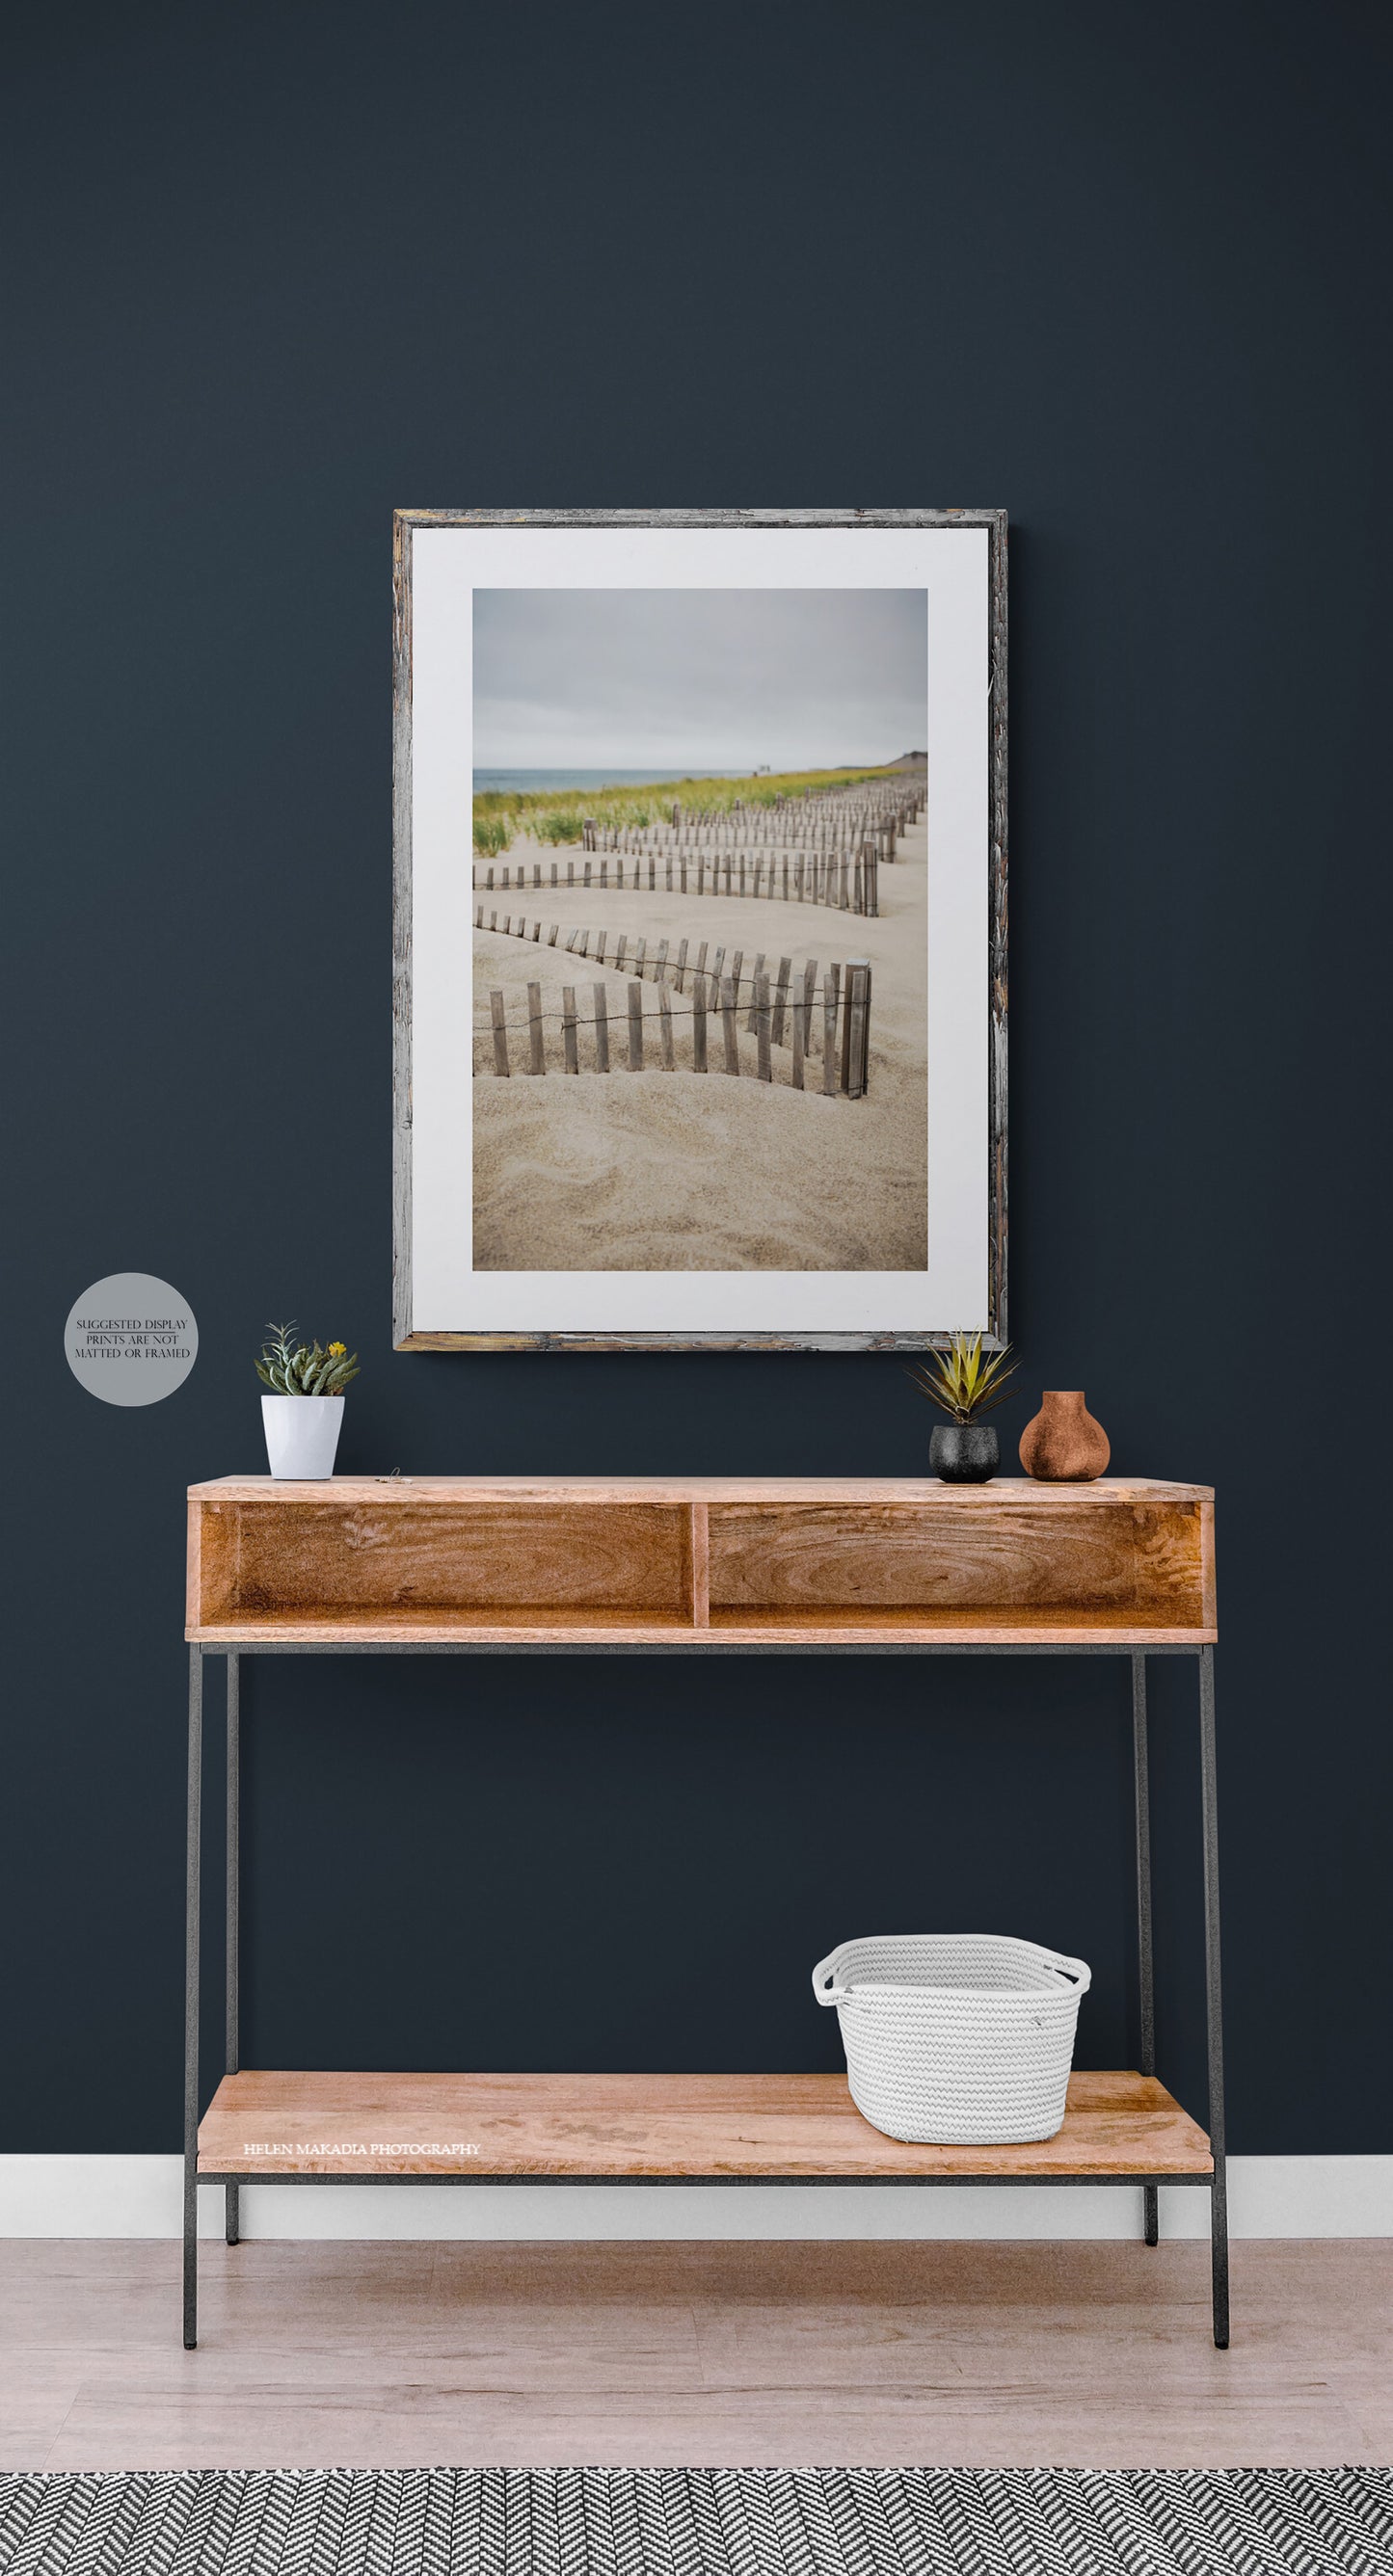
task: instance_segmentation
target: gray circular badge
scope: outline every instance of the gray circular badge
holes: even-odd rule
[[[189,1374],[198,1352],[197,1326],[189,1305],[169,1283],[147,1274],[114,1274],[96,1282],[74,1303],[65,1330],[66,1355],[76,1377],[95,1397],[119,1406],[141,1406],[159,1401],[176,1390]]]

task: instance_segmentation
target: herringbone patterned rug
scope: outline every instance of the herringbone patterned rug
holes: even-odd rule
[[[1374,2576],[1393,2569],[1393,2470],[1198,2472],[504,2469],[415,2471],[231,2472],[0,2475],[0,2570],[7,2576],[1327,2576]]]

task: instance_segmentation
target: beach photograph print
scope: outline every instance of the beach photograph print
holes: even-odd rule
[[[476,1272],[923,1273],[928,1259],[927,593],[924,589],[506,588],[473,590],[472,1131],[473,1268]]]

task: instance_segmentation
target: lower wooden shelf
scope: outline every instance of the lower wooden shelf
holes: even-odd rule
[[[1050,2141],[1010,2146],[907,2145],[884,2137],[859,2116],[842,2074],[697,2075],[400,2073],[249,2071],[223,2078],[199,2128],[198,2170],[204,2178],[542,2177],[658,2179],[1051,2179],[1171,2176],[1199,2181],[1213,2173],[1208,2138],[1155,2079],[1131,2071],[1074,2073],[1065,2123]]]

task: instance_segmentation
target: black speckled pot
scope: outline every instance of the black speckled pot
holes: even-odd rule
[[[954,1423],[937,1426],[932,1432],[930,1446],[931,1471],[944,1481],[975,1483],[989,1480],[999,1466],[1000,1456],[996,1429],[993,1425],[971,1423],[964,1425]]]

